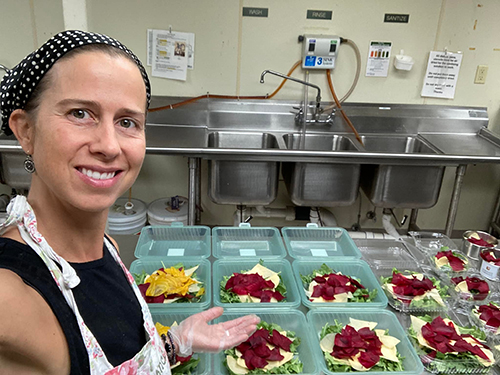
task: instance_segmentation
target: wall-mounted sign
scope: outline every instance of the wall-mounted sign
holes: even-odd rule
[[[261,8],[247,7],[243,7],[243,14],[241,14],[245,17],[268,17],[268,8]]]
[[[307,19],[313,19],[328,20],[332,20],[333,12],[334,11],[320,10],[307,10]]]
[[[430,51],[426,74],[424,80],[421,96],[430,97],[453,99],[454,97],[459,72],[463,55],[460,53]]]
[[[366,71],[366,76],[371,77],[387,77],[391,51],[392,46],[392,42],[384,41],[371,41],[370,43],[367,62]]]
[[[409,21],[409,14],[385,14],[384,18],[384,22],[387,23],[408,23]]]

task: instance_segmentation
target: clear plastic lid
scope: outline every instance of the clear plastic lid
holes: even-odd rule
[[[170,226],[147,226],[142,229],[134,254],[136,258],[141,258],[147,256],[152,256],[177,257],[182,256],[208,258],[211,252],[211,247],[210,228],[206,226],[185,226],[181,223],[175,222]]]
[[[361,252],[364,259],[373,266],[379,268],[393,268],[404,269],[410,265],[417,263],[418,264],[423,264],[426,260],[426,256],[413,246],[401,241],[386,239],[358,239],[353,240]]]
[[[450,249],[458,249],[457,245],[453,242],[450,238],[443,234],[434,232],[418,231],[411,231],[408,233],[411,237],[412,244],[422,251],[429,254],[433,254],[439,251],[443,247],[447,247]]]
[[[338,258],[357,259],[361,258],[361,254],[353,241],[345,229],[341,228],[323,227],[318,227],[318,224],[310,223],[305,227],[285,227],[281,230],[286,247],[290,256],[296,259],[318,258],[333,257]]]
[[[277,259],[284,258],[286,254],[285,248],[281,239],[278,229],[271,227],[253,227],[248,223],[242,223],[237,227],[214,227],[212,230],[212,241],[213,257],[219,258],[252,257],[258,257],[264,259]]]
[[[484,304],[477,304],[469,308],[470,316],[469,316],[471,323],[477,326],[481,329],[491,338],[495,339],[496,341],[500,341],[500,293],[492,293],[489,297],[488,303]]]

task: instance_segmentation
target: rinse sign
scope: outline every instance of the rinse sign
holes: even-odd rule
[[[332,11],[320,10],[307,10],[307,19],[314,19],[327,20],[331,20],[332,18],[333,13]]]

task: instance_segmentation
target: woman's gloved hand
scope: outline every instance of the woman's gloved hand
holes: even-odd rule
[[[252,333],[256,331],[256,326],[260,320],[256,315],[248,315],[232,320],[209,326],[208,322],[222,315],[224,309],[220,307],[215,307],[206,311],[199,313],[193,315],[181,322],[178,326],[174,326],[169,329],[172,336],[176,350],[176,354],[183,357],[188,356],[194,352],[217,352],[231,348],[247,340]]]

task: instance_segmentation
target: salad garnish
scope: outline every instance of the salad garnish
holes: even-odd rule
[[[470,242],[479,246],[486,247],[494,247],[494,244],[492,244],[483,239],[476,233],[473,233],[466,239]]]
[[[441,282],[433,277],[427,277],[421,273],[416,272],[406,271],[407,275],[400,273],[397,269],[393,269],[392,276],[381,278],[383,289],[387,291],[393,299],[398,301],[412,308],[424,308],[446,307],[442,297],[448,297],[447,293],[448,287],[441,285]]]
[[[492,366],[495,362],[492,351],[484,342],[486,335],[475,327],[471,328],[461,327],[449,319],[443,318],[439,316],[433,319],[429,316],[425,316],[421,317],[411,316],[411,326],[409,330],[410,335],[418,345],[421,352],[421,357],[422,361],[431,372],[446,372],[450,373],[471,372],[475,372],[479,368],[486,368]]]
[[[181,262],[169,268],[164,267],[157,270],[150,275],[144,271],[140,274],[134,274],[135,281],[147,303],[168,303],[199,302],[205,291],[203,283],[198,280],[195,273],[199,266],[192,267],[186,270]]]
[[[324,263],[320,268],[305,276],[301,275],[306,295],[311,302],[371,302],[377,296],[377,289],[370,291],[363,286],[356,278],[345,275],[340,272],[336,272]]]
[[[303,365],[298,357],[298,347],[300,344],[300,338],[296,337],[295,333],[291,331],[284,331],[278,324],[271,324],[261,321],[257,326],[257,331],[253,333],[248,340],[231,349],[225,351],[226,357],[224,364],[228,369],[231,374],[260,374],[264,373],[285,374],[296,374],[301,373],[303,369]]]
[[[447,247],[442,247],[440,251],[434,256],[434,260],[437,268],[441,270],[447,271],[451,270],[457,272],[463,271],[467,268],[468,260],[464,257],[459,255],[459,253],[451,250]]]
[[[493,251],[484,251],[482,252],[481,253],[481,258],[485,260],[485,261],[493,264],[497,266],[500,266],[500,258],[496,258]]]
[[[320,336],[320,346],[324,354],[328,369],[335,372],[348,372],[353,370],[360,371],[403,371],[403,358],[397,350],[397,344],[401,341],[395,337],[390,336],[387,330],[379,329],[375,329],[377,322],[369,322],[350,318],[350,323],[344,326],[336,320],[334,325],[326,324],[322,329]]]
[[[187,357],[176,356],[178,362],[170,367],[172,374],[191,374],[196,368],[201,359],[197,358],[194,358],[192,354]],[[161,323],[157,322],[155,326],[160,336],[165,340],[165,337],[170,328],[169,326],[163,326]],[[171,326],[173,327],[178,325],[175,320]]]
[[[473,309],[472,312],[481,323],[486,326],[489,331],[493,331],[496,334],[500,334],[500,306],[494,302],[490,302],[489,304],[479,306]]]
[[[229,277],[225,276],[221,283],[221,302],[226,303],[259,303],[278,302],[285,301],[286,293],[286,288],[281,278],[280,274],[273,271],[263,266],[262,260],[250,270],[239,273],[235,273]]]
[[[467,276],[466,278],[460,276],[458,277],[451,278],[451,282],[456,285],[455,288],[456,291],[463,294],[468,298],[473,298],[473,300],[484,300],[488,295],[490,291],[489,287],[487,282],[477,277],[471,277]]]

